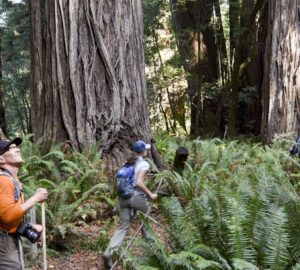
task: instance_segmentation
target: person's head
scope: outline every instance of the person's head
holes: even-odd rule
[[[22,142],[22,138],[16,138],[13,140],[1,140],[0,143],[0,167],[4,168],[7,166],[15,167],[19,167],[23,161],[20,151],[19,146]]]
[[[141,140],[134,142],[133,146],[133,150],[136,154],[140,156],[145,157],[147,156],[147,150],[151,148],[151,145],[149,144],[147,144],[143,141],[139,141]]]

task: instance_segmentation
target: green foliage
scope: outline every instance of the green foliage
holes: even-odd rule
[[[22,151],[25,162],[22,167],[20,177],[25,185],[25,191],[26,197],[32,196],[38,187],[43,187],[48,189],[49,195],[47,202],[47,226],[49,227],[51,235],[50,239],[54,241],[61,238],[65,238],[68,234],[72,233],[73,222],[94,220],[101,215],[100,211],[110,199],[111,194],[107,183],[107,179],[104,170],[104,164],[100,157],[100,153],[93,150],[84,154],[76,152],[65,154],[59,150],[59,146],[57,146],[48,153],[44,155],[40,154],[44,151],[39,149],[26,138],[22,145]]]
[[[132,259],[135,263],[163,269],[272,269],[277,270],[298,269],[299,265],[295,260],[299,260],[300,240],[299,220],[300,215],[298,187],[291,176],[293,172],[299,169],[298,161],[287,154],[289,141],[284,143],[281,137],[281,142],[277,141],[272,148],[268,147],[235,141],[229,142],[217,140],[196,140],[191,143],[183,141],[184,145],[189,148],[191,165],[187,165],[183,175],[166,171],[159,174],[158,178],[164,177],[164,187],[169,189],[173,195],[162,199],[162,204],[167,236],[166,244],[153,236],[154,241],[145,241],[140,244],[144,250],[143,260]],[[170,144],[170,147],[175,149],[176,145]],[[165,149],[166,154],[171,149]],[[167,146],[166,139],[163,145]]]
[[[147,67],[147,82],[149,105],[151,113],[150,118],[152,125],[155,130],[165,130],[174,133],[187,133],[187,128],[185,123],[187,111],[187,105],[185,75],[182,66],[182,62],[178,52],[176,50],[176,45],[174,33],[172,31],[170,22],[171,18],[171,14],[168,1],[154,0],[143,0],[144,26],[145,52],[145,59]]]
[[[9,134],[20,133],[27,133],[29,126],[29,115],[30,107],[29,103],[30,81],[30,19],[28,6],[25,2],[17,3],[13,3],[9,1],[1,0],[0,21],[1,21],[0,30],[1,37],[0,42],[3,66],[3,78],[0,84],[2,85],[5,95],[5,100],[6,120],[8,127]]]

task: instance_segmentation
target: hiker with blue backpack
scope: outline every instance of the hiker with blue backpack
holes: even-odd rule
[[[136,141],[133,145],[133,149],[134,153],[128,158],[125,164],[117,173],[117,182],[120,211],[120,226],[111,239],[106,250],[103,255],[104,261],[107,268],[110,269],[113,265],[112,255],[114,251],[118,250],[123,241],[132,222],[133,218],[132,212],[140,211],[144,213],[147,213],[149,206],[147,198],[154,200],[159,196],[155,193],[152,193],[146,186],[144,182],[150,167],[149,163],[144,159],[147,155],[147,151],[152,146],[142,141]],[[145,237],[148,233],[143,229],[142,230]]]

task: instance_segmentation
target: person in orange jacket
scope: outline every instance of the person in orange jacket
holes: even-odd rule
[[[20,151],[19,146],[22,142],[22,138],[17,138],[13,140],[4,140],[0,141],[0,270],[5,270],[12,269],[20,270],[24,269],[22,246],[20,239],[20,227],[22,227],[22,233],[26,233],[28,229],[38,236],[42,230],[42,226],[37,224],[34,225],[24,222],[24,218],[27,211],[31,209],[34,205],[47,199],[48,193],[46,189],[42,188],[37,189],[36,193],[32,197],[25,201],[22,188],[22,183],[19,181],[18,176],[19,169],[23,161]]]

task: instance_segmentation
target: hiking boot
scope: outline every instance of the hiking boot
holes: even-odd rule
[[[107,269],[110,269],[113,265],[113,261],[111,255],[105,252],[103,255],[103,257],[104,263]]]

